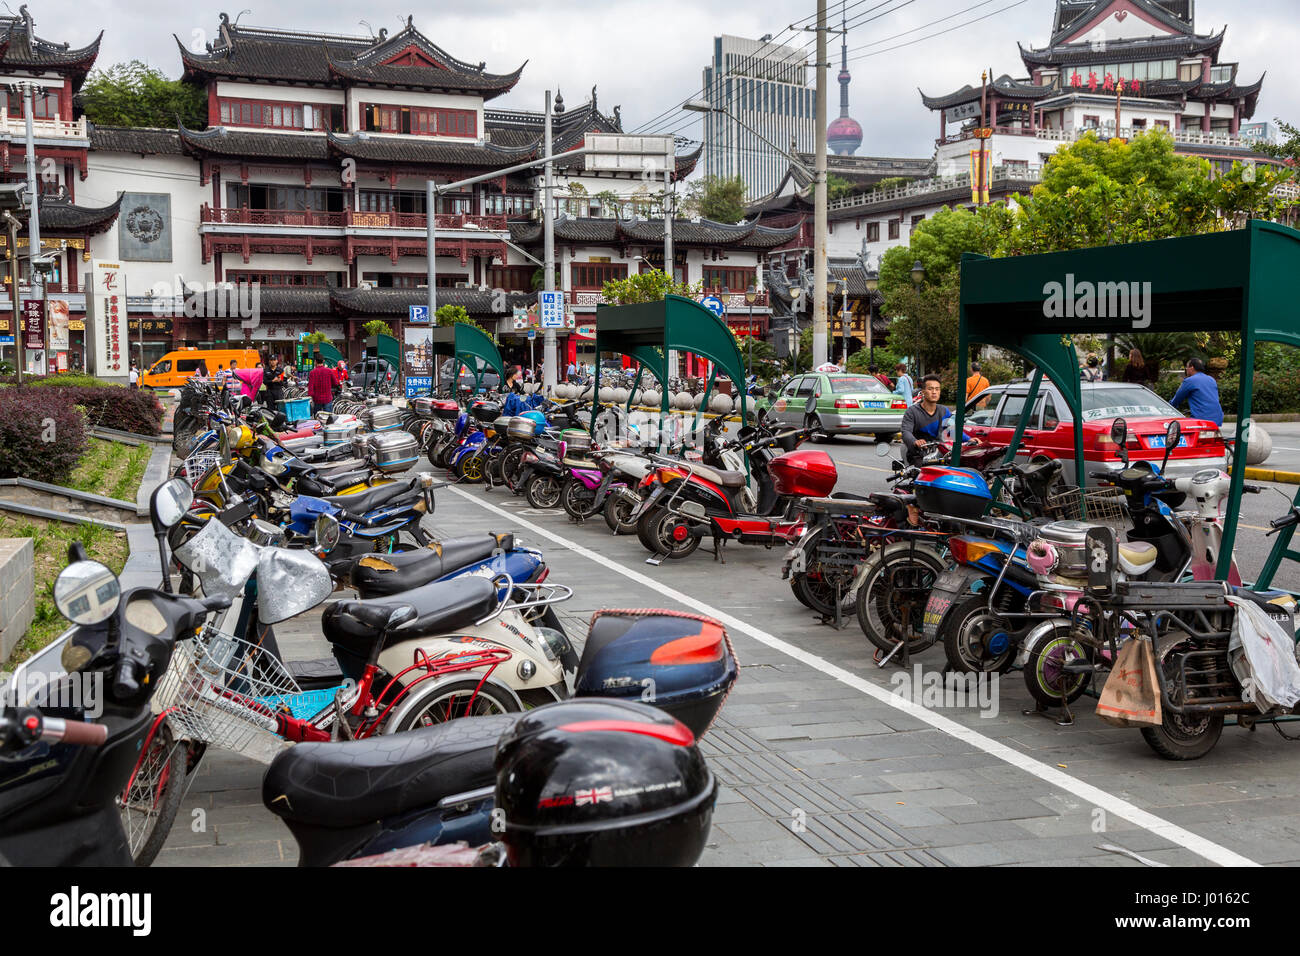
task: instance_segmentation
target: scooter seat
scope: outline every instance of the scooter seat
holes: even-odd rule
[[[747,475],[741,471],[723,471],[701,464],[691,463],[691,468],[696,475],[721,486],[725,488],[743,488],[747,482]]]
[[[378,598],[356,601],[339,601],[330,606],[322,617],[322,629],[325,637],[338,649],[356,658],[368,659],[392,611],[406,605],[415,609],[418,618],[404,626],[390,630],[384,636],[383,648],[412,638],[445,633],[470,626],[493,612],[497,606],[497,589],[488,578],[467,576],[447,581],[435,581],[411,590]]]
[[[286,821],[333,829],[354,827],[424,808],[431,808],[446,797],[490,786],[495,782],[494,759],[496,743],[514,724],[518,716],[505,715],[464,718],[404,733],[338,743],[302,743],[281,752],[270,764],[263,781],[263,803]]]
[[[503,533],[453,539],[432,543],[429,547],[406,552],[362,555],[353,560],[347,571],[347,578],[363,600],[412,590],[452,572],[491,558],[498,550],[509,551],[514,549],[513,534]]]
[[[1119,562],[1123,571],[1130,576],[1140,576],[1150,570],[1155,564],[1158,558],[1158,550],[1154,545],[1144,542],[1125,542],[1119,544],[1118,549]]]
[[[370,465],[367,461],[353,457],[332,461],[327,460],[315,465],[315,471],[318,476],[325,478],[330,478],[348,472],[368,469]]]
[[[367,481],[371,475],[370,468],[364,468],[331,474],[306,476],[300,479],[295,487],[298,492],[316,497],[336,496],[339,489]],[[339,497],[350,498],[354,496],[348,495]]]
[[[396,481],[388,484],[376,486],[365,491],[347,495],[337,495],[325,497],[325,501],[353,515],[365,514],[398,497],[414,488],[417,479],[413,478],[405,481]]]

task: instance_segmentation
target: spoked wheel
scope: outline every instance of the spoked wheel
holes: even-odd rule
[[[595,514],[598,509],[595,498],[595,490],[588,488],[581,480],[571,477],[564,482],[561,497],[561,505],[572,520],[583,520]]]
[[[492,685],[484,683],[480,688],[478,678],[454,681],[434,688],[395,724],[385,728],[384,733],[394,733],[442,723],[465,716],[481,716],[498,715],[518,712],[518,706],[511,697]]]
[[[638,538],[646,549],[654,554],[663,554],[672,559],[679,559],[687,557],[697,549],[700,543],[700,537],[690,534],[690,525],[683,517],[660,506],[652,509],[640,518],[637,527]]]
[[[149,866],[157,856],[167,838],[178,811],[185,787],[186,767],[186,748],[183,742],[176,741],[168,724],[164,720],[150,738],[125,789],[117,798],[122,823],[132,858],[136,866]]]
[[[800,547],[809,560],[807,570],[791,574],[791,589],[797,599],[806,606],[822,616],[833,617],[835,613],[835,602],[836,584],[840,584],[841,614],[851,616],[855,611],[855,603],[851,593],[851,587],[857,568],[843,570],[835,576],[828,575],[827,569],[814,559],[820,539],[826,534],[825,528],[820,528],[800,542]]]
[[[1006,623],[995,614],[989,613],[987,605],[988,594],[978,593],[969,595],[952,608],[950,624],[944,635],[944,648],[950,668],[961,673],[1004,673],[1014,662],[1017,646]]]
[[[908,653],[917,653],[931,646],[933,639],[925,636],[923,624],[926,605],[933,585],[946,566],[942,557],[935,551],[902,543],[882,549],[870,558],[868,572],[857,593],[856,610],[859,623],[866,637],[877,647],[888,654],[905,638],[909,642]]]
[[[483,481],[485,465],[483,454],[475,453],[463,457],[457,461],[455,470],[456,476],[470,483],[478,483]]]
[[[533,476],[528,482],[525,488],[525,495],[532,508],[541,510],[554,508],[559,504],[561,493],[561,482],[556,476],[548,474],[539,474]]]
[[[1080,673],[1068,672],[1063,669],[1067,664],[1090,659],[1084,646],[1070,636],[1070,624],[1061,622],[1053,625],[1053,631],[1036,641],[1029,651],[1023,674],[1027,689],[1036,702],[1043,708],[1059,707],[1062,702],[1072,703],[1084,694],[1092,678],[1092,672]]]

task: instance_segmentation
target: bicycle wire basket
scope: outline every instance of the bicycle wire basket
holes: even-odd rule
[[[184,460],[184,465],[186,481],[193,487],[208,471],[220,463],[221,455],[217,452],[199,452]]]
[[[1126,496],[1120,488],[1099,488],[1089,489],[1071,488],[1047,498],[1046,514],[1056,520],[1075,520],[1107,525],[1119,530],[1127,526]]]
[[[177,643],[168,669],[161,680],[154,697],[155,707],[166,712],[176,738],[201,741],[268,764],[286,743],[277,732],[279,714],[294,714],[299,699],[306,697],[278,658],[265,649],[206,625],[194,639]]]

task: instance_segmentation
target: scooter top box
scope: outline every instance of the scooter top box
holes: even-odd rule
[[[543,430],[544,425],[531,418],[520,416],[516,416],[509,419],[509,423],[506,430],[507,434],[511,439],[526,440],[534,437]]]
[[[446,421],[456,421],[461,413],[460,407],[456,401],[447,399],[434,399],[431,404],[431,410],[434,417]]]
[[[488,424],[494,421],[501,416],[502,407],[500,403],[494,402],[480,402],[471,406],[469,412],[470,416],[480,423]]]
[[[826,452],[812,450],[788,452],[773,459],[768,465],[775,489],[781,495],[804,497],[825,497],[831,493],[837,481],[838,475],[834,462]]]
[[[578,669],[576,695],[624,698],[649,702],[675,716],[700,737],[714,720],[738,675],[738,664],[724,627],[713,619],[661,610],[601,610],[594,615]]]
[[[977,471],[946,466],[928,466],[921,469],[915,481],[913,488],[918,506],[927,513],[969,519],[978,519],[983,515],[992,498],[988,484]]]

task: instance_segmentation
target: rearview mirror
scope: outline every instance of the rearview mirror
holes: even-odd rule
[[[1122,447],[1126,444],[1128,432],[1126,420],[1122,418],[1116,418],[1112,424],[1110,435],[1111,439],[1117,445]]]
[[[875,448],[875,452],[878,457],[886,457],[890,455],[892,448],[891,443],[882,441],[876,443]]]
[[[1175,419],[1169,422],[1166,429],[1165,442],[1165,450],[1161,466],[1162,473],[1166,466],[1174,448],[1178,445],[1181,439],[1181,427],[1179,421]]]
[[[192,488],[181,478],[173,478],[157,487],[152,494],[150,504],[150,513],[155,533],[159,533],[178,524],[193,503],[194,497]]]
[[[100,562],[87,560],[68,565],[56,578],[54,589],[55,606],[64,617],[75,624],[90,625],[101,623],[113,615],[118,608],[121,592],[119,580],[111,570]]]

